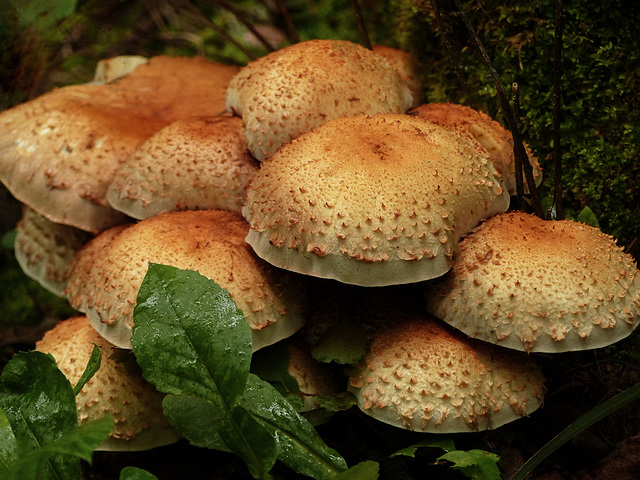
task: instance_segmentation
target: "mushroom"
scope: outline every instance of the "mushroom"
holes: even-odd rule
[[[145,450],[173,443],[180,439],[179,434],[172,428],[163,414],[162,401],[165,395],[159,392],[145,380],[132,355],[116,349],[93,329],[85,316],[77,316],[60,322],[52,329],[46,332],[43,338],[36,343],[36,349],[42,352],[51,354],[56,360],[58,367],[72,384],[76,384],[85,370],[95,344],[101,349],[102,358],[100,368],[76,396],[79,425],[107,415],[113,415],[116,425],[108,438],[96,450],[123,451],[134,451]]]
[[[240,213],[246,196],[245,188],[257,171],[259,164],[248,151],[241,120],[236,117],[222,116],[192,118],[175,121],[159,131],[144,142],[120,165],[107,192],[107,199],[112,207],[136,219],[144,219],[165,211],[221,209]]]
[[[496,170],[500,173],[505,186],[511,195],[515,195],[516,189],[514,150],[512,134],[499,123],[486,114],[467,106],[451,103],[427,103],[412,109],[409,113],[452,130],[467,139],[479,150],[487,153]],[[542,182],[541,168],[537,159],[533,154],[531,150],[527,148],[528,157],[533,169],[533,175],[537,186]],[[524,180],[526,192],[526,180]]]
[[[419,77],[419,72],[418,62],[412,54],[406,51],[382,45],[373,45],[372,49],[375,53],[384,57],[388,62],[399,74],[402,80],[406,83],[410,90],[413,98],[412,108],[421,104],[423,96],[422,89],[422,84]]]
[[[381,286],[422,281],[442,275],[450,268],[450,259],[456,242],[482,219],[508,209],[509,196],[495,176],[496,172],[486,157],[473,149],[464,139],[432,123],[406,115],[387,114],[344,118],[330,121],[286,144],[272,157],[264,162],[249,186],[243,214],[252,227],[246,239],[259,256],[277,267],[296,272],[363,286]]]
[[[609,345],[631,334],[637,326],[640,309],[640,276],[634,260],[617,245],[612,237],[591,226],[571,221],[547,221],[518,211],[489,218],[460,242],[454,254],[454,265],[447,275],[428,284],[426,290],[428,311],[470,336],[505,347],[530,352],[563,352],[597,348]]]
[[[104,85],[86,84],[60,88],[30,101],[0,113],[0,180],[15,197],[52,221],[96,233],[127,220],[126,216],[107,205],[106,192],[116,169],[141,142],[166,125],[178,119],[201,115],[214,115],[224,110],[224,90],[229,80],[238,68],[213,63],[201,58],[186,58],[154,57],[125,77]]]
[[[304,284],[287,272],[276,269],[256,257],[244,239],[248,232],[248,225],[239,214],[217,210],[213,211],[192,211],[163,213],[126,227],[116,227],[101,234],[79,251],[71,265],[66,293],[71,306],[86,314],[94,328],[111,343],[122,348],[131,348],[133,313],[139,288],[151,262],[197,271],[225,288],[243,312],[252,330],[254,351],[291,335],[304,324]]]
[[[469,432],[493,429],[528,415],[541,406],[545,391],[543,374],[533,360],[525,354],[469,339],[433,318],[425,315],[396,320],[386,329],[374,334],[369,351],[362,361],[351,369],[348,389],[356,395],[359,408],[365,413],[385,423],[414,431],[437,433]]]
[[[273,52],[247,65],[230,81],[226,97],[227,110],[243,118],[249,151],[260,161],[273,155],[281,145],[329,120],[341,117],[380,113],[403,113],[412,107],[413,100],[409,87],[383,57],[355,43],[335,40],[311,40],[292,45]]]
[[[66,274],[70,264],[76,253],[93,237],[89,233],[69,226],[51,222],[44,217],[28,207],[24,207],[22,216],[15,228],[16,233],[14,249],[17,261],[25,274],[36,281],[47,290],[61,297],[66,287]]]

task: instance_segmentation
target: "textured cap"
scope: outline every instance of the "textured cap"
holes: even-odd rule
[[[384,57],[388,62],[399,74],[401,79],[406,83],[410,90],[413,98],[412,107],[420,105],[423,97],[422,88],[422,83],[420,80],[418,72],[419,68],[418,63],[414,56],[409,52],[387,46],[379,45],[373,45],[372,49],[375,53]]]
[[[419,117],[450,129],[467,139],[478,149],[488,154],[491,161],[501,175],[505,186],[511,195],[515,195],[516,189],[514,150],[514,143],[511,133],[486,114],[467,106],[449,103],[428,103],[412,109],[410,113]],[[527,149],[528,157],[533,169],[533,174],[537,186],[542,182],[541,168],[537,159],[529,149]],[[526,179],[523,179],[527,192]]]
[[[352,369],[348,389],[357,396],[359,408],[365,413],[385,423],[415,431],[437,433],[467,432],[493,429],[527,415],[540,407],[545,392],[544,378],[536,364],[527,355],[469,339],[433,318],[417,317],[409,320],[400,321],[374,336],[369,352],[359,364]]]
[[[21,105],[0,113],[0,179],[15,197],[52,221],[92,232],[98,232],[126,220],[123,214],[114,210],[107,204],[106,191],[118,166],[141,142],[172,121],[198,115],[215,115],[224,110],[224,88],[237,69],[199,59],[156,57],[139,66],[129,75],[115,82],[102,85],[85,84],[60,88]]]
[[[640,308],[640,276],[634,260],[618,246],[613,239],[596,228],[572,221],[544,221],[533,215],[516,212],[497,216],[487,220],[461,241],[454,255],[454,265],[446,276],[431,283],[427,288],[427,308],[432,313],[470,336],[506,347],[531,352],[565,352],[603,347],[626,337],[637,327]]]
[[[78,316],[58,323],[53,329],[48,331],[36,345],[37,350],[51,354],[55,359],[59,368],[73,385],[77,383],[89,361],[94,345],[101,349],[102,358],[100,368],[76,396],[79,425],[107,415],[113,415],[115,422],[115,426],[108,439],[99,446],[96,450],[131,451],[146,450],[176,442],[181,437],[169,424],[163,413],[162,400],[165,395],[159,392],[144,379],[132,355],[115,349],[91,327],[86,317]]]
[[[136,219],[144,219],[165,211],[220,209],[239,213],[246,197],[245,188],[258,169],[259,164],[248,152],[241,120],[237,117],[216,116],[193,118],[175,121],[152,136],[136,149],[123,163],[116,172],[114,180],[107,191],[107,199],[112,207]]]
[[[109,229],[105,240],[102,233],[78,253],[71,266],[67,291],[70,305],[86,314],[94,328],[109,341],[119,347],[131,348],[130,340],[134,309],[139,288],[146,274],[149,263],[164,264],[187,270],[194,270],[215,281],[229,292],[232,298],[243,312],[252,330],[254,351],[291,335],[301,327],[304,321],[304,286],[298,279],[294,281],[289,273],[275,269],[255,256],[244,239],[248,231],[248,225],[239,214],[222,211],[187,211],[161,214],[115,232]]]
[[[422,281],[442,275],[450,268],[450,259],[456,242],[482,219],[508,209],[509,197],[495,176],[495,170],[484,155],[478,153],[462,138],[432,123],[406,115],[388,114],[337,119],[329,122],[283,146],[272,158],[264,162],[249,187],[243,214],[252,226],[247,240],[259,256],[276,266],[297,272],[363,286],[379,286]]]
[[[329,120],[342,117],[378,113],[405,113],[412,105],[412,96],[406,84],[384,58],[357,44],[345,41],[329,40],[312,40],[298,43],[271,53],[244,67],[230,82],[226,98],[227,110],[241,116],[244,122],[249,149],[256,158],[261,161],[274,154],[281,145]]]
[[[16,258],[24,273],[49,291],[59,296],[63,296],[63,292],[66,287],[66,274],[70,264],[78,250],[93,237],[89,233],[69,226],[53,223],[30,208],[25,206],[22,217],[15,227],[16,234],[14,249]]]

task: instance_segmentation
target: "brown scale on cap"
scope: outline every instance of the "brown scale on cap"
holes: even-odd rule
[[[413,109],[409,113],[448,128],[467,139],[478,149],[488,154],[491,161],[499,172],[506,187],[511,195],[516,195],[515,163],[514,156],[514,145],[511,133],[499,123],[486,114],[467,106],[449,103],[431,103],[421,105]],[[528,158],[533,168],[533,174],[537,186],[542,182],[541,168],[537,159],[529,149],[527,149]],[[524,179],[526,192],[526,179]]]
[[[627,336],[637,327],[640,308],[640,276],[634,260],[618,246],[613,239],[596,228],[572,221],[544,221],[532,215],[515,212],[496,216],[487,220],[461,241],[454,255],[454,265],[446,276],[433,282],[427,291],[427,307],[432,313],[470,336],[506,347],[529,352],[560,352],[599,348],[613,343]]]
[[[98,236],[78,253],[71,266],[66,294],[72,306],[86,314],[94,327],[114,345],[124,348],[131,348],[130,337],[137,294],[150,263],[164,264],[187,270],[194,270],[211,279],[227,290],[244,314],[253,331],[253,351],[293,334],[302,326],[304,310],[304,285],[298,280],[293,280],[288,272],[276,270],[258,258],[244,240],[249,228],[241,216],[235,213],[217,210],[164,213],[116,231],[110,230]]]
[[[36,344],[36,349],[45,353],[49,353],[55,358],[59,368],[73,386],[77,383],[89,361],[94,345],[101,349],[102,358],[100,368],[93,377],[82,389],[76,397],[79,425],[107,415],[112,415],[116,423],[109,439],[99,446],[98,450],[134,451],[145,450],[175,442],[180,438],[163,415],[162,402],[164,396],[145,380],[130,354],[117,350],[94,330],[83,315],[60,322]]]
[[[136,149],[119,168],[106,196],[112,207],[134,218],[144,219],[165,211],[221,209],[239,213],[246,197],[245,188],[257,171],[259,164],[248,151],[241,120],[236,117],[217,116],[193,118],[175,121],[152,136]]]
[[[359,406],[363,412],[385,423],[415,431],[437,433],[469,432],[492,429],[530,414],[540,406],[545,392],[543,375],[532,359],[523,354],[469,339],[431,317],[416,317],[399,321],[385,330],[374,334],[369,352],[360,363],[352,369],[349,381],[349,390],[357,396]]]
[[[148,63],[139,66],[128,76],[104,85],[88,84],[60,88],[0,113],[0,179],[15,197],[52,221],[96,233],[126,220],[123,214],[112,209],[106,199],[107,189],[119,164],[143,141],[161,128],[178,119],[200,115],[215,115],[224,110],[224,88],[239,68],[212,63],[200,58],[153,57]]]
[[[506,210],[509,203],[509,196],[496,177],[496,171],[484,155],[479,154],[462,138],[432,123],[405,115],[386,114],[333,120],[283,146],[272,158],[264,162],[249,187],[243,214],[252,226],[247,239],[258,255],[278,267],[306,274],[364,286],[380,286],[421,281],[443,275],[450,267],[450,259],[457,240],[484,218]]]
[[[226,99],[227,110],[241,116],[244,122],[249,149],[256,158],[261,161],[273,155],[281,145],[329,120],[341,117],[380,113],[403,113],[412,107],[413,99],[409,88],[398,72],[381,56],[355,43],[335,40],[309,40],[275,51],[247,65],[230,81]]]

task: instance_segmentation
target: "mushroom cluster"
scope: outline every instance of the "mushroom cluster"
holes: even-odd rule
[[[370,50],[347,41],[313,40],[285,47],[241,68],[221,66],[201,59],[133,58],[102,64],[94,83],[60,89],[0,114],[0,181],[28,207],[18,230],[16,252],[24,269],[86,316],[55,327],[98,334],[107,344],[128,350],[138,289],[151,261],[197,271],[227,288],[253,330],[253,351],[278,344],[289,351],[289,374],[298,379],[301,393],[310,397],[351,391],[363,413],[401,428],[426,432],[463,432],[491,429],[528,415],[541,406],[545,390],[543,375],[531,353],[597,348],[619,340],[636,329],[640,305],[640,277],[635,263],[606,234],[574,222],[544,221],[519,212],[508,212],[514,187],[513,140],[507,131],[485,114],[458,104],[422,104],[414,60],[406,53],[379,46]],[[346,366],[342,380],[326,374],[309,355],[333,326],[351,323],[365,335],[365,352]],[[53,332],[38,348],[62,349]],[[537,183],[541,173],[536,158],[530,153]],[[318,408],[311,397],[303,408]]]

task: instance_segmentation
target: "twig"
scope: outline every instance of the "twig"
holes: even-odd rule
[[[290,14],[285,5],[283,0],[275,0],[278,11],[285,21],[291,43],[296,43],[300,42],[300,37],[294,24]]]
[[[372,44],[361,13],[360,6],[357,0],[351,0],[352,5],[354,13],[358,26],[359,31],[365,47],[371,50],[372,48]]]
[[[556,18],[554,44],[554,67],[553,74],[554,90],[553,97],[554,101],[553,112],[553,135],[554,143],[553,150],[554,166],[555,170],[554,177],[554,201],[556,213],[556,218],[560,220],[564,219],[563,195],[562,188],[562,156],[560,128],[561,128],[561,106],[562,90],[561,86],[562,70],[561,58],[563,39],[563,7],[562,0],[556,0]]]
[[[221,8],[228,11],[252,33],[269,52],[273,52],[275,49],[263,35],[253,26],[252,22],[247,19],[246,13],[238,9],[225,0],[210,0],[215,4]]]

